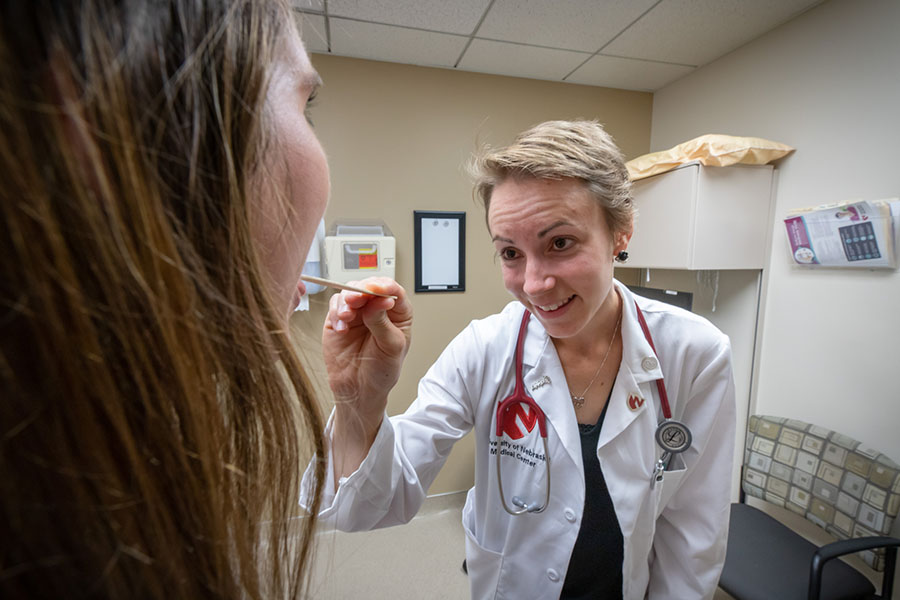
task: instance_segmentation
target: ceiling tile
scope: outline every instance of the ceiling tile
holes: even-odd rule
[[[589,52],[595,52],[636,19],[657,0],[496,0],[477,33],[477,37]]]
[[[663,63],[598,55],[593,57],[565,80],[567,82],[641,91],[656,91],[671,82],[693,71],[693,67]]]
[[[604,49],[605,54],[694,65],[704,65],[772,29],[813,5],[818,4],[820,0],[666,0],[658,5]]]
[[[458,34],[471,35],[484,13],[491,0],[328,0],[328,14],[332,16],[345,17],[387,24],[398,25]]]
[[[324,11],[324,0],[291,0],[290,3],[292,7],[301,10],[308,10],[322,12]]]
[[[520,77],[553,80],[559,81],[575,67],[587,58],[588,54],[569,51],[474,39],[457,67],[464,70]]]
[[[334,54],[391,62],[428,66],[453,67],[468,40],[462,36],[444,34],[335,18],[330,18],[331,50]]]
[[[324,53],[328,52],[328,46],[326,36],[325,18],[323,16],[303,13],[296,13],[296,17],[300,25],[301,37],[308,52],[317,52]]]

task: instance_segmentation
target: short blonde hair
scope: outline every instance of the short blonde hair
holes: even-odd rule
[[[611,137],[597,121],[580,120],[576,121],[547,121],[522,132],[508,147],[496,149],[487,148],[474,158],[470,167],[475,180],[475,194],[483,203],[487,215],[493,190],[509,177],[532,177],[540,179],[554,179],[573,178],[582,180],[589,191],[603,207],[611,233],[630,232],[636,212],[631,193],[631,182],[621,153]]]

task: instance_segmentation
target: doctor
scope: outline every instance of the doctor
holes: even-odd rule
[[[345,292],[333,297],[323,336],[330,381],[337,403],[326,433],[332,444],[327,462],[334,477],[328,483],[322,516],[343,530],[365,530],[409,522],[456,441],[473,429],[477,440],[476,480],[462,512],[472,598],[712,598],[724,559],[729,511],[735,412],[730,346],[727,337],[704,319],[668,305],[635,296],[613,278],[613,260],[625,260],[635,214],[622,156],[600,124],[583,121],[543,123],[521,134],[509,147],[487,152],[475,161],[476,190],[486,206],[488,228],[501,264],[505,286],[515,298],[501,313],[473,322],[453,340],[419,383],[418,397],[403,415],[385,418],[387,391],[396,381],[408,345],[411,314],[403,289],[386,279],[368,284],[399,296],[396,302]],[[537,411],[524,404],[513,405],[498,428],[498,404],[516,389],[516,346],[521,345],[521,387],[546,415],[544,443]],[[685,425],[693,442],[682,453],[666,454],[655,434],[668,416]]]

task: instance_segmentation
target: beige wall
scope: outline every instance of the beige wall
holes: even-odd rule
[[[900,333],[900,271],[804,269],[791,266],[781,221],[790,209],[857,198],[868,200],[900,196],[896,146],[900,135],[900,78],[896,77],[900,48],[896,27],[900,20],[900,4],[894,0],[871,0],[862,4],[848,0],[830,0],[738,50],[657,92],[654,99],[652,149],[662,149],[708,132],[760,136],[796,146],[796,152],[779,163],[770,254],[763,278],[762,315],[754,372],[752,411],[804,420],[855,437],[900,462],[900,412],[896,382]],[[795,514],[766,505],[780,518],[821,543],[825,534]],[[894,522],[894,535],[900,534],[900,520]],[[900,579],[895,579],[894,594],[900,593]]]
[[[859,439],[900,461],[900,411],[895,381],[898,362],[900,272],[841,269],[807,269],[792,267],[781,220],[790,209],[858,198],[869,200],[898,196],[900,189],[896,151],[900,130],[897,107],[900,102],[900,78],[896,77],[900,46],[895,26],[900,22],[900,4],[894,0],[870,0],[862,11],[858,2],[831,0],[725,57],[656,93],[654,100],[652,146],[655,151],[708,132],[759,136],[794,145],[796,152],[779,163],[771,251],[763,282],[764,319],[758,343],[754,410],[813,422]]]
[[[484,225],[482,209],[472,199],[471,186],[463,166],[478,144],[506,144],[522,129],[548,119],[594,118],[605,124],[629,159],[649,150],[652,94],[419,67],[313,54],[311,60],[326,82],[311,115],[329,158],[332,174],[332,196],[326,215],[327,227],[337,218],[382,218],[397,238],[397,280],[410,292],[414,286],[413,256],[413,210],[466,211],[466,292],[411,294],[415,312],[412,347],[399,382],[389,398],[388,414],[402,413],[415,397],[417,382],[447,344],[470,320],[498,312],[510,299],[501,282],[493,250]],[[429,494],[465,490],[473,484],[474,441],[468,437],[457,445]],[[319,388],[323,390],[321,361],[316,350],[328,292],[312,297],[312,311],[294,316],[293,325],[319,375]]]

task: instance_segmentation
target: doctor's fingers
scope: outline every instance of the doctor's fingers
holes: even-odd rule
[[[384,311],[394,307],[395,301],[390,298],[383,298],[350,291],[342,291],[329,298],[329,312],[326,319],[326,328],[330,327],[336,331],[345,331],[351,326],[360,325],[362,321],[360,310],[367,308]]]
[[[396,326],[405,329],[411,326],[413,310],[412,305],[405,289],[393,279],[382,277],[373,277],[360,281],[349,281],[348,285],[364,289],[370,289],[374,292],[394,296],[394,298],[387,298],[353,291],[345,290],[333,295],[329,301],[329,313],[326,319],[326,326],[338,331],[345,331],[347,326],[357,324],[357,317],[362,308],[388,311],[387,316]]]
[[[371,334],[380,351],[387,356],[405,356],[409,346],[411,334],[411,318],[397,321],[389,308],[377,306],[382,303],[373,302],[361,310],[362,321]],[[386,299],[392,304],[394,300]]]
[[[362,280],[348,282],[348,284],[357,288],[371,290],[372,292],[394,296],[398,298],[405,296],[405,289],[400,285],[394,279],[386,277],[369,277]]]
[[[325,329],[331,329],[338,332],[347,330],[349,325],[356,317],[356,310],[350,308],[343,297],[344,292],[339,292],[331,296],[329,300],[329,310],[325,320]]]
[[[389,295],[395,298],[392,304],[382,304],[378,302],[386,299],[367,296],[365,301],[366,311],[371,306],[376,306],[380,309],[387,310],[387,316],[393,324],[402,329],[411,325],[413,311],[412,304],[404,288],[396,280],[385,277],[371,277],[357,282],[351,282],[351,285]],[[348,297],[348,302],[354,302],[353,298]]]

